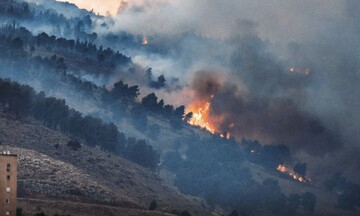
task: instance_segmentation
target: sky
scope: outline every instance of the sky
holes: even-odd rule
[[[79,8],[90,10],[92,10],[93,9],[95,13],[99,13],[101,15],[106,15],[109,13],[113,15],[114,15],[117,13],[119,5],[121,0],[57,0],[59,1],[68,2],[76,4]]]

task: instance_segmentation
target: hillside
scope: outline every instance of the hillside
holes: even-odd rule
[[[82,145],[81,150],[75,151],[66,146],[70,138],[56,131],[48,129],[32,118],[27,118],[23,120],[17,120],[13,115],[0,112],[0,151],[8,150],[19,155],[19,207],[23,208],[25,213],[30,215],[40,210],[51,215],[56,213],[78,215],[94,215],[94,213],[104,212],[108,215],[168,215],[162,212],[187,209],[195,215],[208,215],[207,210],[203,208],[205,202],[197,198],[182,195],[174,187],[169,185],[155,174],[138,165],[108,153],[102,151],[96,148],[92,148]],[[356,215],[356,213],[347,212],[334,208],[336,204],[335,195],[313,186],[283,179],[276,173],[270,173],[260,166],[250,163],[244,165],[249,167],[256,181],[260,183],[268,178],[277,179],[282,190],[286,195],[310,191],[316,195],[318,200],[316,215]],[[156,212],[146,210],[153,199],[157,200],[160,212]],[[54,146],[59,143],[58,149]],[[305,212],[298,215],[306,215]]]
[[[16,0],[0,2],[0,150],[8,150],[19,155],[19,203],[28,216],[44,210],[47,214],[96,215],[156,215],[177,214],[186,209],[193,215],[227,215],[236,210],[242,216],[265,215],[313,215],[326,216],[357,215],[360,205],[360,185],[357,181],[359,143],[358,128],[347,125],[359,125],[355,114],[351,119],[339,113],[354,114],[358,111],[338,110],[331,106],[351,108],[354,100],[348,105],[342,100],[358,90],[352,88],[337,96],[339,101],[327,100],[341,91],[337,86],[348,86],[346,81],[341,85],[333,84],[343,79],[336,74],[345,71],[357,71],[358,59],[351,59],[354,52],[329,50],[321,43],[317,46],[288,43],[279,46],[257,31],[257,24],[240,21],[228,39],[198,32],[193,29],[188,32],[145,32],[139,31],[138,23],[130,23],[132,30],[122,27],[124,13],[133,20],[147,13],[149,7],[160,5],[133,5],[132,1],[121,3],[118,16],[99,16],[93,11],[80,10],[75,4],[61,3],[54,0]],[[307,50],[320,62],[311,62],[311,58],[297,59]],[[76,151],[66,144],[74,140],[81,142],[81,148]],[[151,28],[158,29],[157,16],[152,16]],[[155,211],[147,211],[153,199],[158,203]],[[344,25],[338,25],[345,32],[355,27]],[[325,61],[319,59],[332,59],[333,67]],[[335,38],[326,47],[334,47]],[[346,8],[353,8],[347,0]],[[345,20],[352,20],[348,13]],[[165,3],[174,6],[172,0]],[[287,46],[290,50],[281,52]]]
[[[74,151],[66,146],[70,138],[56,131],[51,130],[43,126],[38,122],[30,118],[20,121],[15,119],[12,115],[0,112],[0,150],[8,150],[19,155],[19,186],[20,206],[27,207],[27,202],[34,202],[41,206],[47,206],[45,199],[64,200],[85,203],[102,203],[106,206],[114,206],[114,208],[104,207],[104,209],[110,208],[113,213],[117,211],[115,207],[120,207],[119,212],[128,211],[121,208],[130,209],[135,212],[139,209],[147,210],[153,198],[157,201],[160,211],[169,212],[175,210],[187,210],[198,215],[207,215],[201,204],[201,200],[180,194],[175,188],[168,185],[155,174],[133,163],[95,148],[90,148],[83,145],[80,151]],[[64,206],[59,206],[61,202],[54,203],[54,209],[65,209]],[[43,210],[53,211],[47,207]],[[54,146],[59,143],[58,149]],[[30,200],[36,198],[36,202]]]

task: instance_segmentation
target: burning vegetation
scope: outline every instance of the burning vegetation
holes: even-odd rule
[[[192,117],[187,121],[189,124],[203,128],[213,134],[216,134],[223,138],[230,139],[232,135],[228,132],[219,133],[217,125],[221,124],[225,121],[225,117],[224,115],[214,116],[216,115],[211,115],[211,101],[216,97],[212,94],[209,101],[203,100],[199,100],[192,103],[187,107],[187,113],[192,113]],[[229,128],[234,127],[234,123],[230,123]]]
[[[211,133],[219,136],[223,138],[230,139],[232,136],[230,130],[236,126],[233,122],[228,123],[226,113],[218,113],[214,112],[214,105],[217,101],[219,99],[217,94],[221,87],[221,77],[217,74],[203,71],[199,71],[193,81],[192,85],[195,95],[194,100],[187,106],[186,111],[188,113],[192,113],[191,118],[185,120],[189,123],[189,124],[203,128]],[[224,127],[225,124],[228,127]],[[207,79],[202,79],[205,77]]]
[[[289,168],[284,165],[279,165],[277,168],[278,171],[282,173],[286,174],[295,180],[303,183],[308,182],[310,182],[310,179],[297,173],[294,171],[292,170],[294,169]]]
[[[202,101],[196,101],[188,106],[187,111],[193,113],[192,117],[188,122],[189,124],[198,126],[204,128],[213,134],[216,132],[215,127],[210,118],[209,119],[210,102]]]

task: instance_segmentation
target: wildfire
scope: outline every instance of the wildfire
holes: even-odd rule
[[[145,36],[144,36],[141,43],[143,45],[148,45],[149,43],[148,38]]]
[[[198,101],[188,106],[187,111],[188,112],[192,112],[193,114],[192,118],[188,121],[189,124],[199,126],[206,129],[207,130],[213,134],[215,134],[216,130],[214,125],[209,121],[209,114],[210,106],[210,102],[204,102]]]
[[[186,112],[191,112],[193,113],[192,117],[188,122],[189,124],[203,128],[213,134],[217,134],[221,137],[224,138],[229,139],[231,138],[231,134],[227,132],[225,133],[218,133],[216,124],[217,125],[224,121],[224,116],[217,116],[211,115],[210,117],[211,102],[209,101],[195,101],[187,107]],[[234,127],[234,123],[233,123],[228,127],[230,128]],[[212,95],[211,94],[210,99],[211,100],[216,96]]]
[[[282,173],[288,174],[290,176],[295,180],[299,181],[300,182],[307,182],[308,178],[307,180],[306,178],[301,176],[288,168],[284,165],[279,165],[277,168],[278,171]]]

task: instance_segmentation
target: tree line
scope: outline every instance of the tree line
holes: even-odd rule
[[[145,140],[136,140],[133,138],[126,139],[125,134],[119,132],[115,124],[111,123],[105,123],[100,119],[89,116],[84,116],[79,112],[67,106],[65,100],[57,99],[53,97],[46,97],[43,92],[37,93],[30,87],[26,85],[22,85],[6,80],[0,79],[0,103],[6,111],[13,113],[18,118],[31,116],[40,121],[46,126],[53,129],[59,130],[68,135],[84,140],[87,145],[92,146],[99,146],[104,150],[119,154],[145,167],[156,168],[159,161],[159,154],[154,150],[152,146],[148,145]]]
[[[81,80],[74,75],[66,73],[67,69],[66,63],[63,57],[59,57],[55,55],[49,58],[47,57],[43,58],[39,56],[31,57],[30,53],[26,51],[25,47],[31,47],[35,44],[41,44],[52,47],[57,46],[67,49],[74,49],[79,51],[84,50],[89,53],[104,52],[110,58],[121,58],[116,60],[111,60],[111,62],[118,62],[118,64],[127,64],[131,62],[131,59],[123,55],[108,48],[104,50],[100,47],[98,50],[94,44],[87,42],[68,40],[61,38],[57,38],[54,36],[49,36],[44,32],[35,37],[26,28],[8,25],[1,27],[0,31],[2,42],[0,45],[4,50],[2,57],[13,61],[14,59],[25,58],[31,66],[28,68],[33,68],[40,71],[43,66],[47,70],[47,74],[39,74],[39,76],[51,76],[54,78],[61,79],[62,82],[67,82],[80,90],[86,95],[91,96],[101,91],[101,100],[106,103],[124,108],[133,107],[132,113],[145,112],[161,115],[170,120],[171,124],[176,128],[180,127],[185,114],[185,106],[175,107],[169,104],[164,104],[164,101],[158,99],[155,93],[151,93],[143,98],[140,104],[136,103],[136,98],[140,93],[140,89],[138,85],[130,86],[120,80],[114,84],[110,90],[104,87],[100,87],[88,81]],[[63,73],[50,75],[50,71],[61,72]],[[32,73],[26,67],[22,73]],[[146,126],[146,118],[140,119]],[[162,81],[166,78],[160,76]],[[81,54],[76,56],[83,56]],[[58,45],[55,43],[61,43]]]
[[[239,215],[256,215],[257,212],[263,210],[278,215],[294,215],[298,211],[304,211],[311,213],[315,211],[316,203],[316,196],[309,192],[302,194],[291,194],[287,196],[283,194],[277,181],[273,179],[266,179],[261,182],[255,179],[252,172],[243,164],[247,159],[246,152],[233,140],[224,140],[215,135],[207,138],[201,137],[193,134],[176,144],[178,147],[186,145],[188,142],[186,153],[177,149],[166,153],[163,158],[162,166],[175,174],[175,184],[181,192],[197,196],[201,196],[205,198],[208,204],[214,206],[219,205],[243,213]],[[270,165],[274,163],[269,161]]]

